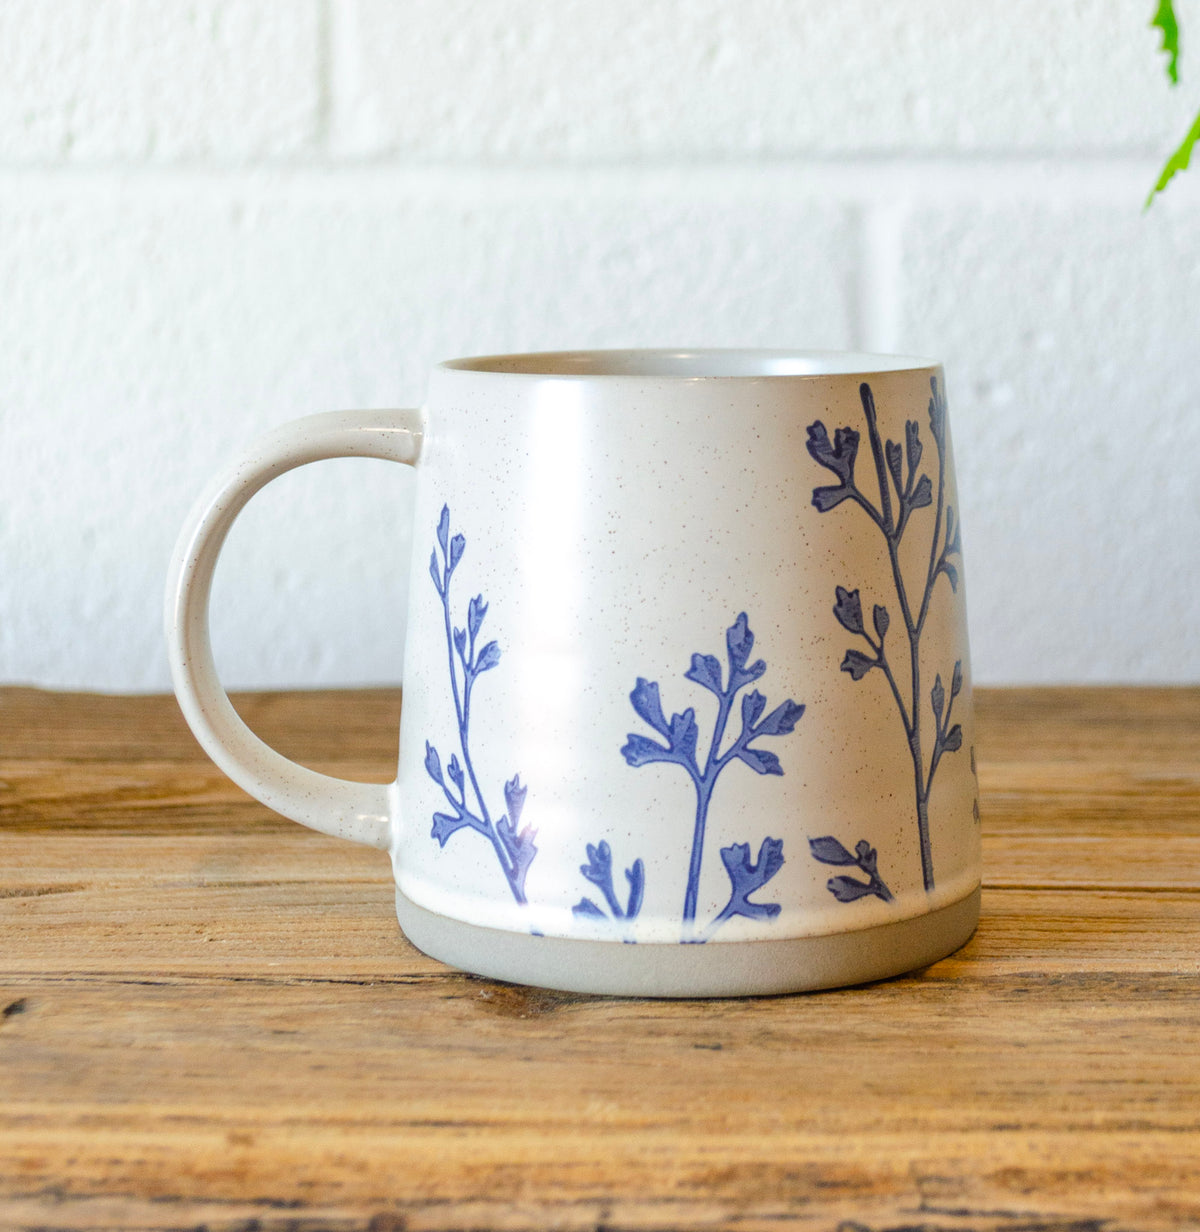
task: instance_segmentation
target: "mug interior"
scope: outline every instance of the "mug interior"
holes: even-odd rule
[[[552,352],[471,357],[443,362],[439,367],[460,371],[545,376],[616,376],[709,378],[789,376],[865,375],[937,367],[937,361],[926,358],[853,352],[738,349],[632,349]]]

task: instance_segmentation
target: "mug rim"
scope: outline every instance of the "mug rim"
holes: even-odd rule
[[[940,369],[940,361],[924,357],[846,350],[774,348],[612,348],[483,355],[446,360],[435,366],[441,370],[518,378],[607,379],[611,378],[717,380],[750,379],[810,379],[840,376],[876,376],[889,373]]]

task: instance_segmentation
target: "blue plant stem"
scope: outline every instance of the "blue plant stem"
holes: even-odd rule
[[[728,903],[725,908],[715,917],[703,931],[694,935],[691,939],[699,943],[706,943],[715,934],[719,927],[735,914]]]
[[[887,545],[891,567],[909,644],[911,677],[911,721],[905,720],[906,733],[913,765],[923,883],[927,892],[934,888],[931,847],[928,823],[927,797],[920,725],[920,636],[935,573],[927,580],[920,617],[914,620],[899,560],[899,532],[892,524],[887,472],[883,444],[878,431],[873,397],[865,385],[862,399],[868,426],[870,444],[880,487],[884,515],[881,526]],[[944,470],[939,468],[938,517],[940,523]],[[940,533],[935,523],[934,558]],[[901,704],[901,715],[904,720],[904,708]]]
[[[619,901],[616,897],[615,891],[610,876],[609,880],[600,887],[614,919],[620,919],[624,918],[624,912]]]
[[[737,741],[723,758],[718,754],[723,739],[735,692],[731,670],[729,687],[722,692],[713,737],[708,752],[703,774],[693,774],[697,795],[697,808],[683,912],[684,929],[693,930],[697,906],[708,808],[717,777],[728,761],[736,753]]]
[[[884,645],[884,640],[881,636],[879,643],[875,643],[868,633],[864,630],[861,634],[876,653],[877,660],[888,682],[900,713],[905,730],[906,736],[911,737],[912,726],[909,715],[890,664],[887,660]]]
[[[869,387],[864,383],[861,387],[861,395],[868,426],[869,438],[881,495],[881,525],[891,547],[895,531],[895,526],[892,515],[888,477],[883,445],[878,430],[874,399]]]
[[[947,699],[945,712],[938,724],[938,728],[926,788],[926,795],[927,799],[932,785],[933,776],[942,756],[944,742],[951,725],[950,721],[954,700],[953,693]]]
[[[941,433],[933,432],[939,463],[935,520],[930,552],[930,559],[922,602],[914,632],[911,637],[913,649],[913,666],[914,729],[918,732],[913,753],[916,780],[918,824],[924,886],[927,893],[934,888],[934,880],[928,818],[928,802],[935,771],[940,760],[941,732],[936,734],[927,778],[924,773],[919,734],[919,710],[920,698],[918,649],[940,566],[938,546],[942,536],[942,524],[944,509],[945,457]]]
[[[472,683],[468,664],[464,661],[464,685],[461,699],[455,666],[453,633],[449,607],[450,569],[447,560],[441,592],[450,675],[464,765],[478,803],[486,834],[495,850],[504,874],[516,901],[520,904],[527,902],[523,889],[517,882],[514,867],[491,819],[475,771],[469,749],[469,708]],[[474,650],[472,637],[471,656]]]
[[[942,537],[942,521],[944,505],[945,456],[942,441],[935,432],[934,436],[939,460],[936,513],[930,553],[930,562],[923,600],[918,618],[917,627],[918,637],[923,629],[937,577],[944,555],[939,560],[938,549],[939,541]]]
[[[685,932],[690,933],[694,932],[694,922],[697,908],[700,877],[707,815],[713,786],[707,779],[696,778],[697,808],[683,913]]]

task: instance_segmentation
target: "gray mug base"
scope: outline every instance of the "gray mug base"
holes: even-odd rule
[[[558,938],[515,933],[461,922],[426,910],[396,892],[396,915],[407,938],[425,954],[462,970],[500,980],[574,993],[675,998],[771,995],[859,984],[905,973],[937,961],[963,946],[975,930],[981,909],[979,888],[957,902],[926,914],[857,931],[774,940],[697,944],[639,944]]]

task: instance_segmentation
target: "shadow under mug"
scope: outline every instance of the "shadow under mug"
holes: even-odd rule
[[[572,991],[672,997],[765,994],[864,982],[924,966],[964,944],[979,918],[980,842],[958,504],[941,368],[923,359],[836,353],[702,350],[579,352],[459,359],[435,367],[422,409],[333,413],[296,420],[261,438],[200,497],[180,538],[169,577],[166,620],[171,668],[183,714],[212,759],[247,792],[294,821],[391,852],[398,920],[410,940],[429,955],[478,974]],[[417,469],[397,779],[389,787],[340,780],[297,766],[255,738],[233,709],[216,676],[207,624],[212,575],[227,529],[252,495],[281,472],[340,455],[391,459]]]

